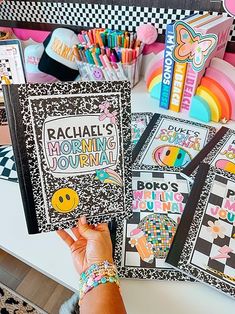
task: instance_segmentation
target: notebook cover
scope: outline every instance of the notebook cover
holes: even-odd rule
[[[235,296],[235,217],[234,209],[235,207],[235,175],[205,164],[201,164],[197,173],[193,187],[177,230],[169,253],[166,260],[170,264],[180,271],[233,297]]]
[[[190,192],[191,186],[190,182],[178,173],[173,173],[137,169],[132,171],[133,201],[132,205],[133,211],[133,216],[129,219],[117,225],[117,236],[115,250],[115,259],[119,272],[119,276],[125,278],[153,279],[172,280],[189,280],[189,277],[172,268],[169,264],[165,263],[165,259],[167,254]]]
[[[42,232],[71,227],[75,225],[78,217],[83,214],[87,216],[89,223],[96,223],[108,221],[115,218],[122,219],[131,215],[131,128],[130,87],[128,81],[118,82],[85,82],[21,85],[4,86],[5,99],[17,168],[28,228],[30,233]]]
[[[201,162],[207,163],[213,166],[235,174],[235,131],[226,127],[222,127],[215,135],[211,140],[187,166],[183,169],[183,173],[187,175],[195,175],[195,171]]]
[[[153,115],[153,113],[149,112],[140,112],[136,113],[132,113],[131,116],[131,125],[132,139],[132,143],[133,147],[135,146],[141,137],[141,136],[149,123]]]
[[[215,128],[199,123],[159,114],[154,114],[154,115],[133,151],[133,156],[134,168],[141,166],[143,166],[147,169],[153,169],[161,171],[179,171],[185,167],[199,152],[215,134],[216,130]]]

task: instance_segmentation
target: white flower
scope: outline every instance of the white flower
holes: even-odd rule
[[[224,238],[225,236],[224,231],[225,233],[225,229],[220,223],[218,219],[217,221],[213,222],[212,221],[208,221],[208,226],[210,227],[207,227],[209,232],[210,232],[213,238],[215,239],[219,236],[220,238]]]

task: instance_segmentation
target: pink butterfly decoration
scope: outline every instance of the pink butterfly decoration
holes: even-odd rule
[[[116,119],[117,111],[110,112],[109,109],[110,105],[111,104],[107,102],[103,102],[103,103],[99,105],[99,107],[103,113],[100,115],[99,120],[102,121],[107,118],[109,118],[111,123],[116,124]]]
[[[176,46],[174,50],[174,57],[177,62],[191,62],[193,67],[196,71],[200,71],[203,67],[207,59],[212,52],[215,48],[217,43],[217,35],[211,34],[203,35],[194,31],[189,25],[182,21],[176,23],[175,29],[176,33]]]

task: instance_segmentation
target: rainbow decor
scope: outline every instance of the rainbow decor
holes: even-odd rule
[[[189,114],[191,117],[199,120],[206,123],[211,121],[211,111],[209,106],[206,100],[205,100],[201,97],[197,95],[196,95],[194,96],[193,96]]]
[[[161,90],[162,82],[161,82],[157,84],[151,89],[150,93],[151,97],[156,99],[159,100],[160,100],[160,94]]]
[[[211,91],[205,87],[201,85],[197,88],[196,95],[197,95],[204,99],[208,104],[210,108],[211,112],[211,120],[214,122],[219,122],[221,118],[221,108],[220,104],[217,99]]]
[[[213,58],[202,79],[200,85],[197,90],[195,95],[192,100],[192,104],[190,108],[190,116],[204,122],[212,121],[217,122],[221,121],[221,122],[225,123],[231,119],[235,121],[235,67],[230,64],[224,60],[217,58]]]
[[[161,50],[161,52],[155,57],[159,56],[158,57],[152,64],[152,66],[150,69],[148,66],[149,72],[146,76],[146,84],[148,91],[152,97],[159,100],[160,98],[161,87],[162,79],[163,65],[164,55]]]
[[[212,92],[217,103],[219,103],[219,105],[221,109],[221,120],[225,120],[224,119],[228,121],[231,119],[231,104],[230,99],[226,91],[221,85],[211,78],[207,77],[203,77],[201,81],[201,86],[203,86],[205,87]]]

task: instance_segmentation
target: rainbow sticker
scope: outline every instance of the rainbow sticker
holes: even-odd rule
[[[154,150],[152,155],[153,159],[156,164],[165,167],[163,166],[178,167],[185,167],[191,160],[192,159],[189,153],[184,149],[180,147],[171,145],[166,145],[157,148]]]

